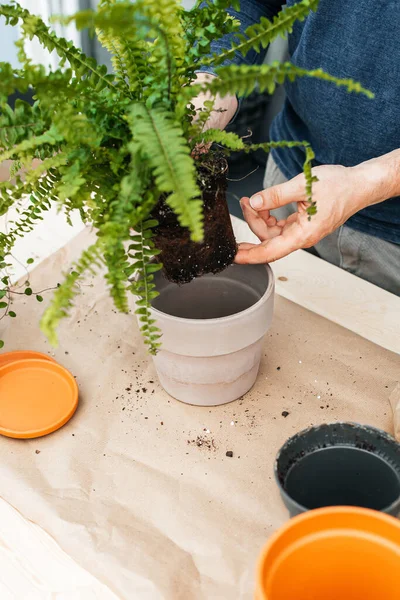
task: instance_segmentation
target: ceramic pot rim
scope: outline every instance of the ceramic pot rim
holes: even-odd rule
[[[275,280],[273,272],[269,264],[261,265],[266,269],[268,276],[268,284],[264,293],[258,301],[245,310],[224,317],[208,319],[192,319],[173,316],[166,313],[155,308],[151,308],[151,311],[155,316],[162,315],[162,319],[167,321],[179,323],[196,324],[202,323],[213,324],[219,324],[233,322],[240,320],[244,316],[250,315],[258,310],[258,308],[268,301],[274,290]]]
[[[281,456],[286,450],[289,444],[294,440],[302,437],[311,431],[316,430],[324,426],[352,426],[358,429],[365,429],[378,434],[389,442],[397,444],[397,442],[395,438],[383,430],[372,426],[349,421],[338,421],[340,422],[324,423],[317,425],[313,425],[300,431],[289,438],[286,441],[279,450],[276,456],[274,464],[274,476],[279,489],[282,495],[289,500],[294,507],[301,513],[309,512],[312,510],[321,510],[319,509],[310,509],[302,505],[292,498],[292,496],[288,494],[280,480],[279,477],[278,463]],[[381,513],[389,513],[399,504],[400,498],[399,497],[389,505],[377,511]]]

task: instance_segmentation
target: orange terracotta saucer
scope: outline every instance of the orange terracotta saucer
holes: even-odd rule
[[[4,364],[0,369],[0,434],[8,437],[19,438],[34,438],[46,435],[62,427],[75,413],[78,403],[78,388],[75,380],[69,371],[51,359],[45,358],[26,358]]]
[[[18,351],[13,351],[2,353],[0,355],[0,368],[5,365],[12,362],[19,360],[36,358],[46,360],[53,362],[57,362],[54,359],[46,354],[40,352],[28,350],[16,350]]]

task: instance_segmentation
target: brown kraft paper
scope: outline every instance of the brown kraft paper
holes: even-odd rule
[[[145,351],[134,316],[116,313],[110,300],[103,278],[86,281],[70,315],[60,327],[60,347],[54,352],[39,331],[38,321],[45,305],[20,295],[13,306],[18,318],[9,321],[4,335],[7,350],[30,349],[49,352],[75,375],[80,388],[80,405],[73,419],[58,432],[36,440],[14,440],[0,437],[2,497],[25,516],[45,529],[69,555],[124,600],[249,600],[253,597],[255,564],[259,553],[269,535],[288,519],[273,478],[273,464],[276,451],[289,436],[312,424],[342,420],[366,423],[392,432],[392,417],[388,399],[399,378],[400,357],[385,350],[287,300],[277,297],[273,327],[267,334],[261,368],[256,385],[250,393],[234,403],[214,408],[191,407],[173,400],[159,387],[150,358]],[[87,243],[91,234],[86,231],[42,264],[31,275],[31,287],[36,291],[58,284],[62,273]]]

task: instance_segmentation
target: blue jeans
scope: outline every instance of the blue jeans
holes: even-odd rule
[[[315,247],[318,256],[327,261],[390,292],[400,296],[400,245],[391,243],[368,234],[357,231],[345,224],[319,242]],[[279,169],[271,156],[269,156],[264,181],[264,188],[283,183],[287,180]],[[271,212],[278,220],[285,218],[296,210],[295,205],[288,205]]]

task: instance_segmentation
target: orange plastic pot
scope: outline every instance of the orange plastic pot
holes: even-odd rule
[[[349,507],[329,507],[311,511],[294,518],[278,531],[270,540],[262,552],[257,570],[256,600],[398,600],[400,596],[399,574],[400,570],[400,523],[397,519],[382,513],[363,508]]]

